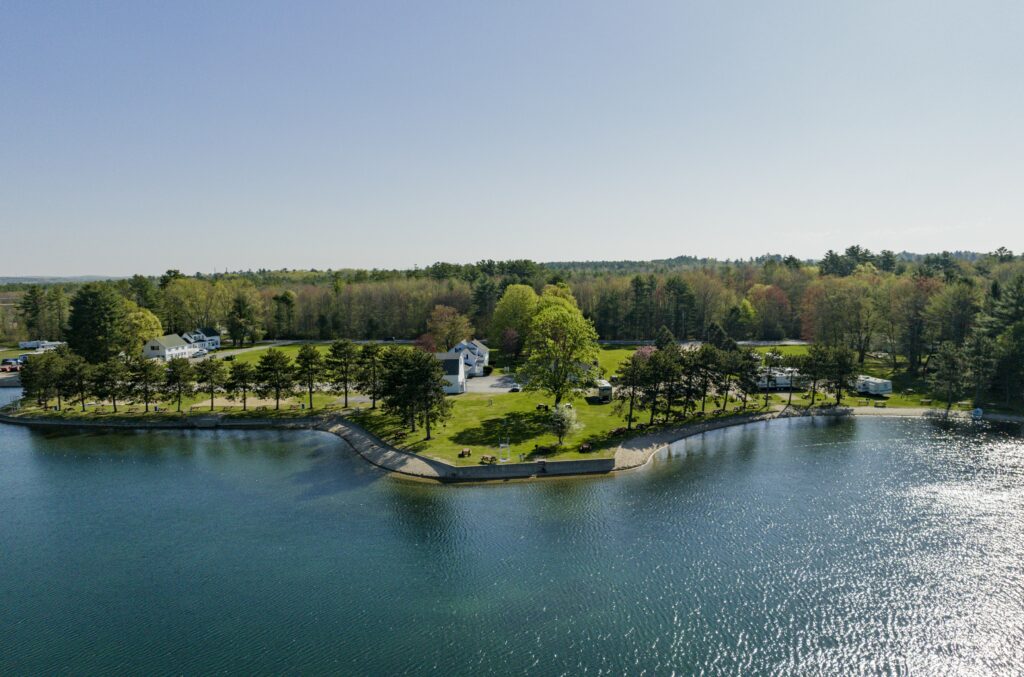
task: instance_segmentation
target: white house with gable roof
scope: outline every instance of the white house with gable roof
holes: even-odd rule
[[[453,351],[445,353],[435,353],[435,358],[441,363],[445,379],[447,383],[444,389],[445,394],[460,394],[466,392],[466,377],[465,364],[462,354]]]
[[[147,341],[143,348],[143,356],[148,359],[159,359],[165,361],[175,358],[191,358],[197,349],[177,334],[170,334]]]
[[[454,346],[451,351],[461,354],[465,364],[467,376],[480,376],[484,375],[484,369],[489,363],[489,348],[477,339],[466,341],[462,341]]]

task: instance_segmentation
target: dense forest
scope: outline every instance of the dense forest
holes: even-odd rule
[[[530,261],[484,261],[468,265],[441,263],[411,270],[251,271],[189,276],[172,270],[159,277],[140,276],[104,282],[136,308],[151,312],[167,333],[179,333],[201,326],[220,326],[237,342],[263,338],[356,339],[415,338],[425,333],[433,309],[442,305],[468,317],[478,337],[500,342],[492,326],[496,305],[509,285],[528,285],[539,291],[550,283],[565,283],[603,340],[651,340],[663,325],[679,338],[705,339],[713,330],[738,340],[796,338],[849,345],[861,356],[873,349],[905,355],[914,370],[942,340],[962,344],[982,317],[987,323],[1020,290],[1024,259],[1003,248],[985,255],[966,252],[920,255],[871,251],[854,245],[841,253],[829,251],[816,263],[791,257],[768,256],[753,260],[724,262],[686,257],[647,262],[537,263]],[[7,343],[26,338],[60,339],[68,332],[71,300],[84,283],[8,284],[0,287],[0,340]]]

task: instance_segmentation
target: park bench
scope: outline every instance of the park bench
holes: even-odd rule
[[[465,458],[470,457],[472,452],[469,448],[464,448],[458,453],[458,457],[461,458]]]

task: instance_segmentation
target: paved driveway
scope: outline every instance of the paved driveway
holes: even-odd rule
[[[513,377],[506,375],[493,375],[468,378],[466,382],[467,386],[467,392],[472,393],[479,393],[494,394],[507,393],[511,385],[514,381]]]

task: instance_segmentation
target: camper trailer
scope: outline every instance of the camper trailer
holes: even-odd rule
[[[599,401],[603,403],[611,402],[614,392],[612,384],[606,380],[600,379],[596,381],[596,387]]]
[[[757,387],[761,390],[787,390],[798,387],[802,378],[798,370],[791,368],[762,368],[759,372]]]
[[[859,375],[856,379],[854,388],[858,394],[875,395],[888,395],[892,393],[892,382],[889,380],[863,375]]]

